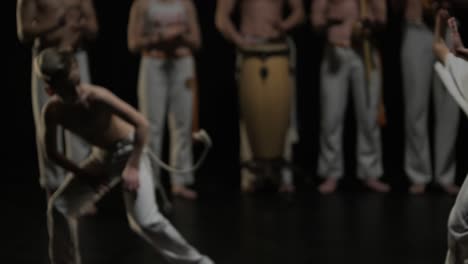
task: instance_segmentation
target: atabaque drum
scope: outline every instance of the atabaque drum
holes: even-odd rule
[[[282,159],[286,134],[289,126],[291,110],[291,98],[293,94],[290,78],[289,50],[287,45],[284,41],[283,43],[270,43],[258,45],[241,50],[241,59],[239,63],[239,93],[241,117],[245,123],[249,143],[255,160],[265,160]]]

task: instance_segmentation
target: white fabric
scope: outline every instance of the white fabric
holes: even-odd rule
[[[438,62],[435,65],[435,69],[440,77],[445,86],[468,117],[468,62],[449,53],[443,66],[442,63]]]

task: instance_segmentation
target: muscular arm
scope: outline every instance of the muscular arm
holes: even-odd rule
[[[243,46],[244,40],[242,36],[237,30],[232,22],[231,17],[236,1],[237,0],[218,0],[217,5],[215,16],[215,24],[218,30],[222,33],[224,37],[238,46]]]
[[[280,27],[283,32],[285,32],[289,31],[296,26],[303,22],[305,16],[303,7],[302,0],[289,0],[289,5],[291,9],[291,13],[290,14],[285,20],[280,23]]]
[[[65,24],[64,16],[64,10],[60,9],[55,12],[53,17],[43,17],[39,18],[38,13],[39,13],[37,4],[35,0],[17,0],[17,33],[18,37],[21,42],[25,43],[29,42],[33,40],[37,37],[47,33],[52,32],[58,29]]]
[[[73,173],[78,176],[84,175],[85,173],[77,164],[68,159],[58,151],[57,146],[57,134],[56,134],[58,123],[58,114],[59,110],[52,99],[44,108],[42,116],[42,121],[44,130],[44,134],[41,138],[42,142],[41,142],[45,147],[47,157],[61,167]]]
[[[148,121],[144,118],[142,114],[137,111],[131,106],[113,94],[109,91],[103,88],[99,88],[95,90],[94,99],[102,103],[108,107],[113,114],[115,114],[135,127],[135,133],[134,148],[131,154],[127,163],[127,167],[129,165],[134,168],[139,168],[139,162],[145,145],[148,140],[149,126]]]
[[[94,39],[96,36],[98,32],[98,23],[96,15],[94,6],[92,0],[86,0],[82,2],[82,15],[80,23],[85,37],[88,39]]]
[[[127,36],[128,46],[129,50],[134,53],[140,52],[144,49],[148,48],[152,45],[153,41],[149,36],[145,36],[143,31],[144,27],[143,14],[143,7],[144,3],[142,1],[146,0],[135,0],[132,5],[130,12],[130,16],[129,20]]]
[[[314,29],[317,30],[321,30],[325,28],[327,23],[326,11],[327,7],[327,1],[329,0],[312,0],[310,16],[311,23]]]
[[[187,33],[182,35],[182,41],[192,49],[194,50],[199,49],[201,45],[201,41],[200,30],[197,14],[197,11],[192,1],[193,0],[187,0],[183,2],[185,4],[188,16],[188,31]]]

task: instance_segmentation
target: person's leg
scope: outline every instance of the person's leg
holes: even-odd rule
[[[81,264],[81,259],[78,228],[79,222],[79,218],[84,215],[93,214],[96,212],[95,203],[99,200],[122,179],[119,177],[103,177],[100,186],[93,187],[72,174],[68,174],[58,189],[49,197],[47,210],[49,237],[49,252],[52,264],[58,263],[77,264]],[[97,177],[106,175],[108,172],[108,167],[103,165],[105,160],[102,150],[94,149],[92,153],[81,165],[84,168]],[[56,228],[59,224],[66,226],[68,230],[60,230],[64,234],[56,232]]]
[[[162,150],[162,143],[165,127],[165,119],[167,111],[168,91],[169,82],[168,81],[168,64],[165,60],[146,57],[142,57],[139,70],[138,89],[138,101],[139,109],[148,120],[150,124],[150,129],[149,148],[156,155],[161,156]],[[159,167],[157,164],[153,164],[154,168],[154,182],[158,182],[157,179],[160,175]]]
[[[170,146],[170,162],[173,167],[180,169],[187,169],[191,167],[193,162],[192,151],[192,114],[193,92],[190,85],[190,81],[193,81],[194,75],[194,62],[192,57],[183,57],[185,58],[174,59],[173,67],[170,72],[170,79],[171,87],[169,90],[169,102],[168,113],[171,143]],[[194,176],[191,171],[190,173],[172,173],[171,177],[173,194],[190,199],[196,198],[197,194],[186,187],[194,183]]]
[[[438,184],[447,192],[451,194],[456,194],[459,189],[454,183],[456,170],[455,158],[456,150],[455,144],[457,137],[459,121],[460,111],[455,101],[443,85],[437,74],[434,74],[434,92],[435,114],[435,145],[434,149],[435,155],[435,178]]]
[[[378,112],[381,95],[381,82],[380,73],[376,68],[369,73],[369,81],[366,80],[365,67],[362,60],[358,54],[354,54],[352,61],[351,79],[353,88],[353,95],[357,125],[357,177],[361,180],[371,189],[378,192],[388,192],[391,188],[378,180],[383,175],[382,160],[382,151],[380,133],[380,128],[378,122]]]
[[[405,123],[405,172],[413,184],[409,191],[413,193],[419,193],[424,192],[425,186],[431,179],[431,165],[427,118],[428,113],[432,66],[434,61],[432,53],[432,34],[428,29],[422,26],[412,25],[408,25],[404,37],[402,47],[402,68]]]
[[[446,263],[455,264],[463,264],[468,263],[468,174],[462,186],[458,195],[455,203],[451,211],[448,222],[448,254]]]
[[[325,53],[321,68],[321,75],[320,98],[321,106],[320,137],[320,145],[318,165],[318,175],[327,180],[319,186],[320,193],[330,193],[335,191],[337,182],[343,175],[344,166],[343,161],[342,142],[345,111],[347,103],[349,64],[348,66],[349,53],[349,49],[345,49],[333,47],[329,47]]]
[[[163,215],[159,211],[156,202],[156,198],[152,186],[154,185],[152,177],[152,171],[149,160],[147,155],[143,155],[140,162],[139,174],[140,186],[136,193],[124,191],[124,199],[127,210],[127,215],[131,229],[143,238],[162,254],[170,263],[176,263],[185,264],[192,263],[209,264],[213,263],[209,258],[201,254],[184,239],[181,235]]]

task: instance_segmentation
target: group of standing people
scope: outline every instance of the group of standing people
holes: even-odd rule
[[[95,212],[94,203],[111,188],[122,175],[127,211],[131,228],[156,247],[173,263],[213,263],[210,259],[189,245],[159,212],[153,193],[160,167],[150,164],[146,148],[157,155],[161,154],[166,118],[171,132],[170,164],[183,170],[192,167],[192,132],[198,130],[194,120],[196,101],[197,81],[193,54],[200,48],[202,43],[196,7],[191,0],[135,0],[132,4],[128,26],[128,47],[131,52],[140,54],[141,58],[137,88],[141,114],[106,90],[91,84],[85,46],[98,35],[99,28],[92,0],[17,0],[18,37],[24,43],[33,46],[32,96],[41,184],[47,192],[51,259],[54,263],[80,263],[77,224],[79,216]],[[239,86],[242,177],[242,189],[252,191],[261,175],[278,175],[280,192],[294,192],[292,156],[292,146],[299,140],[297,131],[294,42],[287,34],[304,21],[306,16],[302,0],[218,0],[214,23],[224,37],[238,49],[236,75]],[[325,180],[317,187],[321,193],[333,193],[344,174],[343,146],[342,139],[347,98],[350,93],[354,102],[357,126],[357,175],[367,187],[378,192],[390,192],[390,186],[380,180],[383,173],[380,125],[385,122],[382,87],[382,63],[376,35],[385,28],[387,21],[387,4],[385,0],[311,0],[310,22],[313,29],[326,35],[326,43],[320,73],[320,145],[317,174]],[[436,59],[432,52],[433,34],[429,20],[436,16],[422,0],[396,1],[395,6],[405,15],[402,49],[402,62],[405,122],[405,171],[412,183],[409,192],[422,194],[432,178],[448,193],[455,194],[460,190],[455,184],[455,144],[460,110],[432,70]],[[191,187],[195,177],[191,172],[171,174],[172,194],[194,200],[198,194]],[[430,90],[435,98],[435,169],[432,173],[427,125]],[[61,213],[72,231],[70,236],[61,236],[57,212]],[[240,28],[236,27],[231,16],[238,5],[240,9]],[[95,174],[107,174],[106,180],[96,180]],[[71,244],[70,250],[57,249]],[[283,16],[287,4],[290,13]]]

